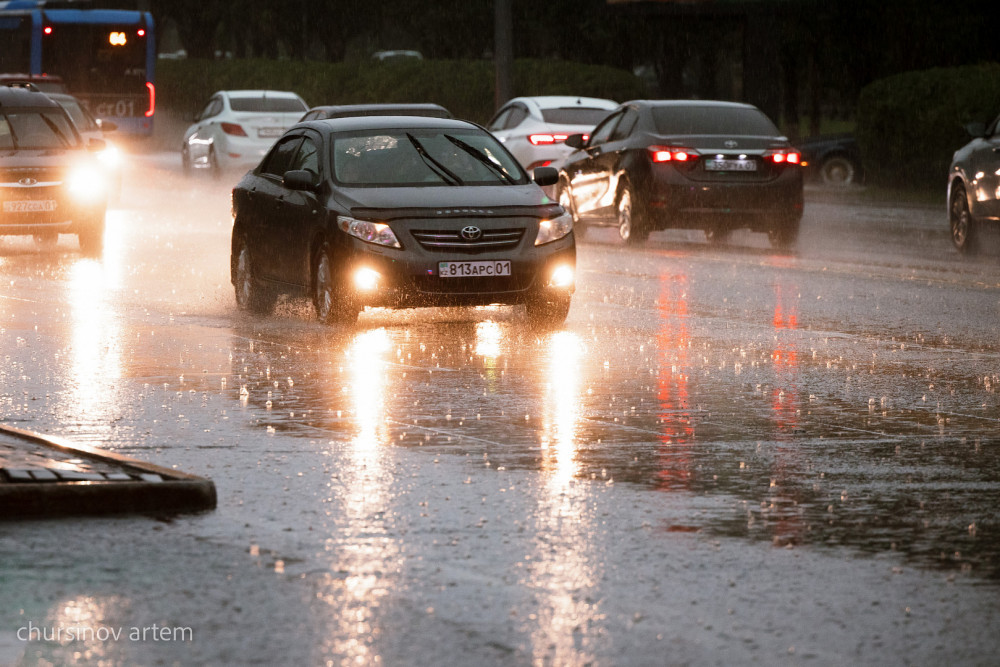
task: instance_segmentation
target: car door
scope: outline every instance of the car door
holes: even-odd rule
[[[970,157],[971,173],[976,176],[973,215],[979,218],[1000,218],[1000,118],[996,118],[987,129],[985,136],[980,139]]]
[[[605,152],[613,131],[621,119],[623,112],[617,112],[608,117],[596,127],[584,149],[586,156],[569,164],[568,176],[570,180],[571,192],[578,217],[584,222],[604,222],[613,214],[614,204],[614,191],[609,192],[612,178],[609,168],[609,160],[605,158]]]
[[[276,213],[273,219],[275,236],[280,238],[276,243],[278,262],[277,279],[288,284],[306,287],[310,280],[310,243],[313,230],[323,221],[324,213],[315,191],[288,189],[282,182],[281,187],[282,193],[277,199]],[[322,143],[318,134],[305,130],[295,155],[285,171],[304,170],[311,173],[315,184],[322,183],[326,172],[322,168]]]
[[[222,112],[224,106],[221,97],[213,95],[202,110],[195,118],[194,124],[188,131],[188,135],[185,140],[188,146],[191,161],[202,161],[207,160],[213,137],[211,130],[211,125],[216,117]]]
[[[283,175],[292,165],[302,141],[301,134],[283,136],[264,158],[256,178],[247,190],[246,198],[249,205],[240,211],[249,210],[245,222],[251,235],[251,247],[260,277],[273,281],[285,282],[286,270],[281,266],[290,253],[285,247],[290,241],[285,233],[285,224],[281,218],[288,213],[284,202],[287,190],[282,184]]]

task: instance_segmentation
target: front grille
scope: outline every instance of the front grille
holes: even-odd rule
[[[64,169],[60,167],[15,167],[13,168],[0,169],[0,183],[7,185],[17,184],[23,179],[32,179],[39,183],[44,183],[61,182],[64,178]]]
[[[474,240],[463,239],[458,229],[448,230],[410,230],[411,236],[424,248],[433,252],[454,252],[474,254],[516,248],[524,235],[524,228],[499,229],[483,230],[481,236]]]

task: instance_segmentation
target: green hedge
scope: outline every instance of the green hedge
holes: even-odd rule
[[[162,60],[157,65],[157,91],[158,107],[187,117],[198,111],[213,92],[226,89],[275,89],[295,91],[311,105],[388,102],[431,102],[443,105],[457,117],[485,123],[494,113],[494,69],[491,61],[462,61],[428,60],[398,63],[330,63],[302,61],[231,60]],[[624,70],[555,60],[517,60],[514,65],[514,95],[562,94],[601,97],[622,101],[646,97],[645,89],[640,79]]]
[[[925,187],[944,186],[953,153],[970,139],[964,128],[965,124],[974,121],[988,122],[1000,113],[1000,62],[980,65],[910,72],[873,82],[862,90],[859,101],[856,135],[869,181],[884,185]]]

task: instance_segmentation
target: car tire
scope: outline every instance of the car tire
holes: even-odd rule
[[[34,242],[39,249],[43,251],[50,251],[54,249],[58,242],[59,234],[56,232],[45,232],[32,235]]]
[[[846,156],[840,155],[836,155],[828,157],[824,160],[820,168],[820,176],[821,180],[825,185],[835,187],[845,187],[856,183],[857,179],[857,168],[854,162]]]
[[[234,285],[237,306],[242,310],[256,314],[268,314],[273,311],[276,298],[274,294],[260,286],[257,280],[253,257],[245,238],[240,236],[233,251]]]
[[[348,324],[355,321],[361,309],[344,291],[343,286],[336,281],[336,271],[328,244],[324,244],[318,251],[313,266],[313,302],[316,314],[319,320],[326,324]]]
[[[616,203],[616,222],[620,239],[628,245],[639,245],[646,241],[650,232],[639,214],[630,184],[626,181],[621,184]]]
[[[102,214],[84,222],[80,225],[77,231],[78,242],[80,247],[81,252],[85,257],[98,258],[102,255],[104,244],[105,223],[104,214]]]
[[[768,235],[769,241],[773,249],[778,250],[788,250],[793,247],[797,240],[800,228],[800,218],[794,218],[783,221],[776,226],[767,231]]]
[[[581,240],[586,231],[586,226],[579,222],[578,216],[575,207],[570,190],[568,182],[562,180],[557,187],[556,198],[560,206],[572,216],[573,220],[574,236]]]
[[[537,327],[549,327],[558,326],[564,323],[569,313],[571,302],[571,295],[566,294],[547,298],[543,295],[532,297],[524,303],[525,314],[530,324]]]
[[[949,203],[949,225],[953,244],[960,253],[966,255],[974,255],[978,250],[978,226],[971,213],[965,188],[961,185],[956,185],[952,191]]]

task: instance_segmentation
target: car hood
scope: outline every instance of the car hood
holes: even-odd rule
[[[346,188],[338,191],[337,200],[355,216],[366,218],[393,219],[412,217],[492,217],[516,215],[545,216],[553,214],[558,207],[535,183],[517,186],[461,186]]]

